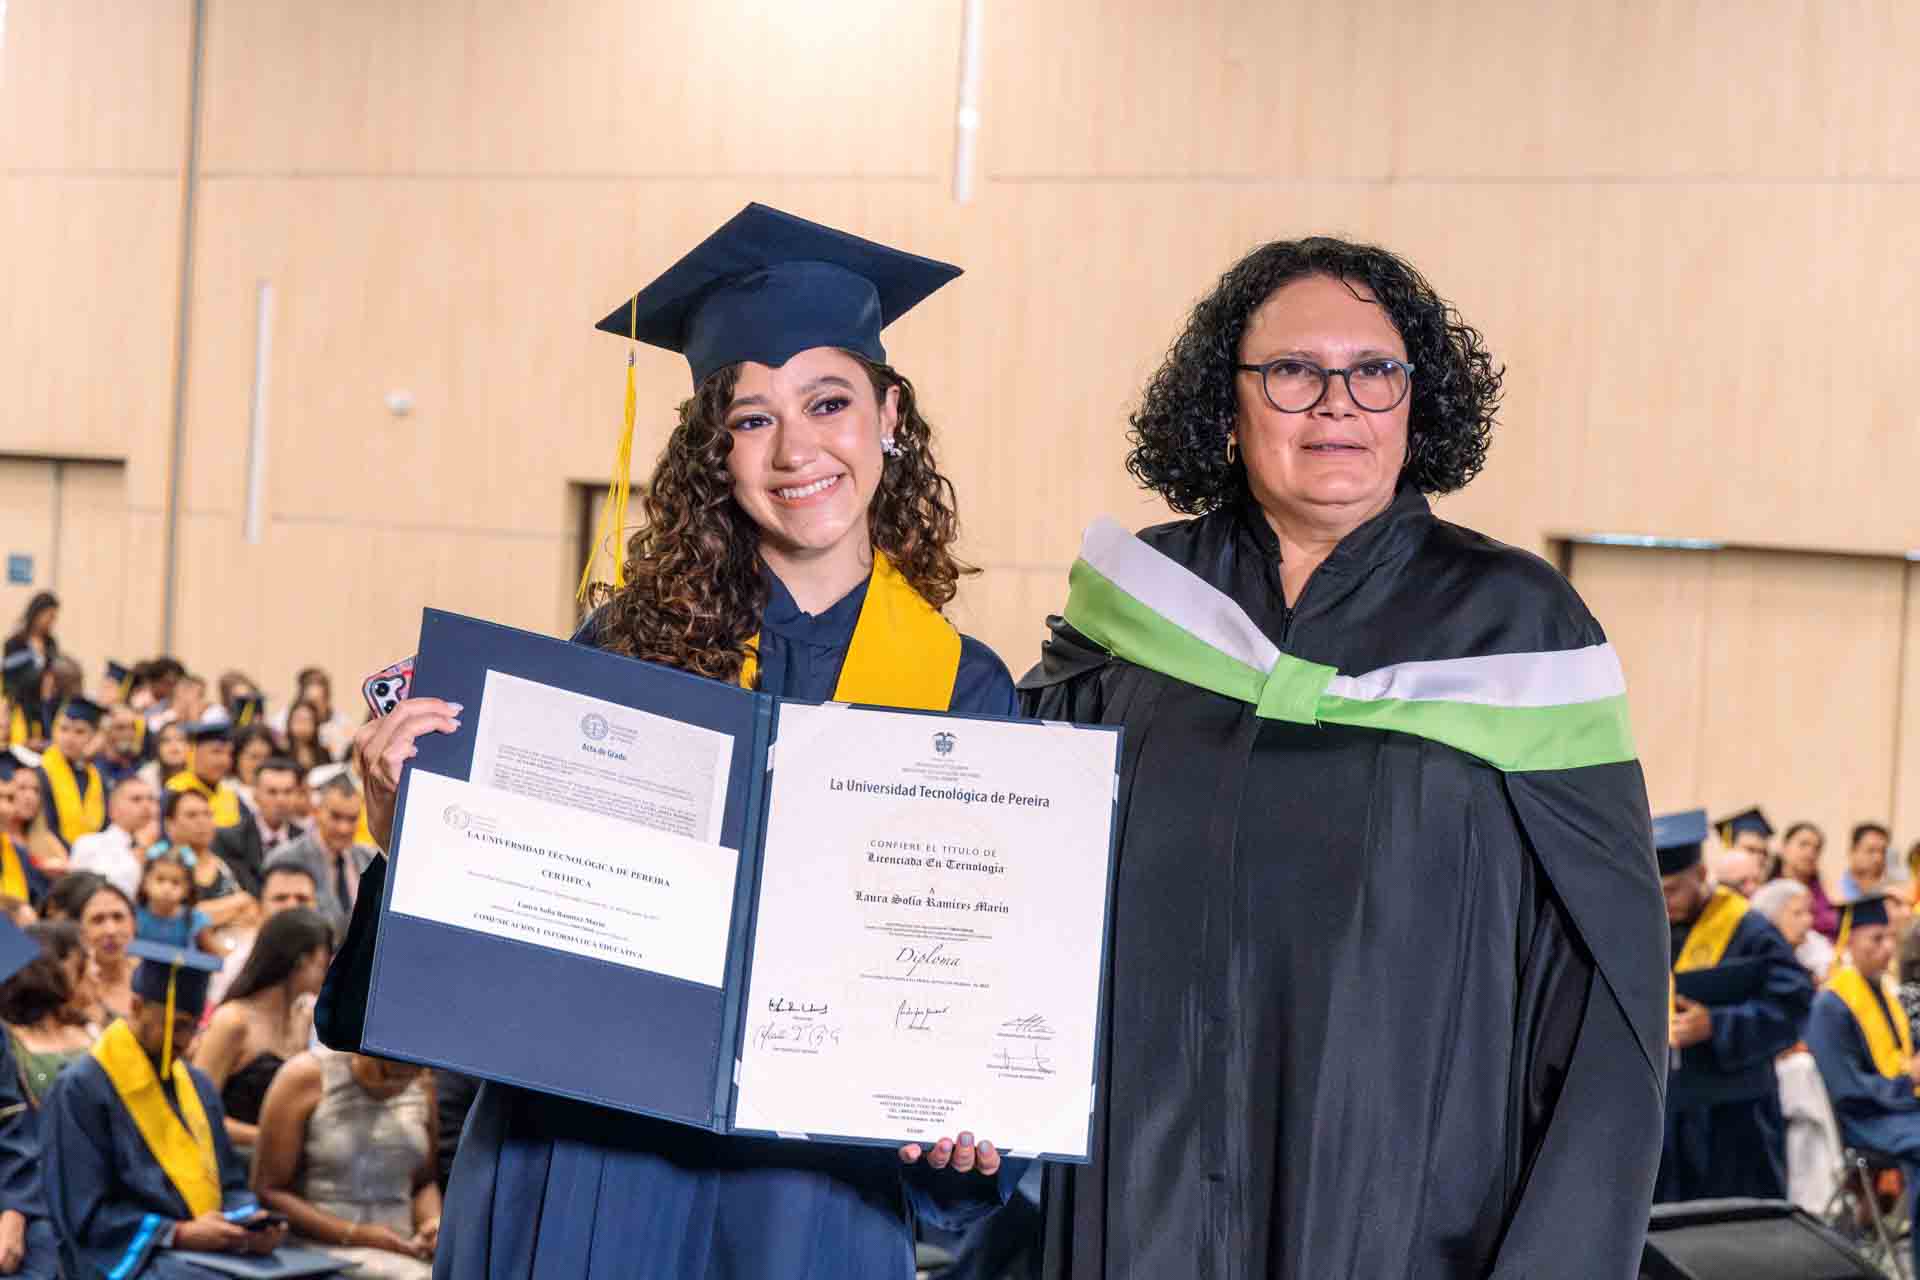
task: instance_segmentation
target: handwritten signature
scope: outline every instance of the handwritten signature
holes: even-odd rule
[[[787,1013],[810,1014],[824,1014],[828,1012],[828,1007],[825,1003],[797,1002],[781,997],[775,997],[768,1001],[768,1012],[775,1014]]]
[[[990,1068],[1002,1070],[1044,1074],[1053,1074],[1049,1059],[1038,1046],[1028,1051],[1014,1051],[1004,1048],[997,1049],[989,1063]]]
[[[932,1029],[931,1019],[937,1016],[949,1012],[950,1006],[933,1007],[916,1007],[903,1000],[898,1006],[894,1026],[896,1030],[904,1029],[912,1031],[928,1031]]]
[[[784,1045],[810,1050],[817,1050],[839,1043],[840,1035],[839,1028],[816,1024],[791,1024],[769,1023],[761,1026],[755,1034],[756,1045],[763,1050],[775,1045]]]
[[[959,957],[943,955],[945,943],[937,943],[930,948],[918,949],[910,946],[900,947],[895,962],[906,965],[905,976],[912,976],[923,967],[958,968],[961,962]]]
[[[1050,1036],[1054,1034],[1054,1030],[1043,1015],[1038,1014],[1006,1021],[1001,1024],[1003,1030],[1034,1036]]]

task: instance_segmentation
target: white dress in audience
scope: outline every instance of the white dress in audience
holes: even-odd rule
[[[321,1047],[313,1050],[322,1071],[322,1096],[308,1120],[297,1193],[320,1210],[359,1225],[384,1225],[404,1237],[413,1237],[412,1202],[414,1175],[429,1157],[429,1109],[426,1088],[430,1076],[425,1071],[398,1095],[381,1101],[364,1091],[351,1074],[351,1056]],[[431,1263],[372,1248],[347,1248],[316,1241],[330,1255],[359,1264],[353,1275],[401,1280],[428,1280]]]
[[[1823,984],[1826,980],[1835,956],[1834,944],[1823,935],[1810,929],[1804,940],[1795,950],[1796,958],[1811,974],[1816,986]]]
[[[102,831],[78,837],[72,845],[70,869],[96,872],[123,891],[130,899],[136,899],[143,870],[143,859],[134,849],[131,835],[119,826],[110,824]]]
[[[1775,1062],[1785,1126],[1788,1197],[1796,1206],[1817,1217],[1823,1214],[1839,1177],[1841,1141],[1833,1112],[1813,1055],[1803,1049],[1781,1056]]]

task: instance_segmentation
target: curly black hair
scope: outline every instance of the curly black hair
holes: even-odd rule
[[[1278,289],[1303,276],[1324,275],[1364,289],[1383,306],[1405,343],[1415,370],[1409,414],[1409,453],[1399,482],[1430,494],[1449,493],[1465,486],[1483,467],[1500,398],[1504,370],[1494,364],[1482,338],[1411,264],[1386,249],[1327,236],[1263,244],[1231,267],[1194,309],[1130,418],[1128,469],[1143,486],[1158,492],[1174,510],[1192,516],[1212,511],[1248,493],[1244,465],[1226,458],[1225,445],[1237,417],[1236,372],[1241,341],[1252,314]]]

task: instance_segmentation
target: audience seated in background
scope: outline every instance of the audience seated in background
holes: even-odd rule
[[[0,892],[30,904],[45,896],[50,880],[35,864],[25,839],[20,836],[14,820],[14,777],[27,772],[10,754],[0,754]]]
[[[283,1064],[307,1048],[311,1037],[313,1000],[321,988],[331,956],[334,935],[323,919],[310,909],[296,908],[279,912],[262,925],[242,969],[195,1046],[191,1059],[217,1089],[225,1109],[228,1136],[237,1149],[252,1149],[257,1143],[256,1128],[268,1087]]]
[[[206,976],[218,962],[198,953],[138,943],[135,995],[129,1017],[106,1029],[90,1054],[61,1073],[43,1109],[47,1198],[69,1276],[186,1276],[198,1273],[153,1255],[176,1249],[267,1254],[285,1237],[284,1228],[258,1222],[257,1202],[246,1186],[246,1172],[227,1139],[219,1096],[205,1077],[180,1060],[204,1008]]]
[[[214,832],[213,812],[209,802],[195,790],[169,791],[164,803],[166,840],[172,845],[194,853],[190,866],[198,907],[206,913],[215,932],[216,954],[226,955],[232,948],[235,933],[255,926],[259,919],[258,900],[242,888],[230,867],[211,849]]]
[[[154,788],[143,778],[131,774],[114,785],[108,797],[108,825],[102,831],[79,838],[73,846],[69,869],[99,873],[131,896],[137,894],[144,866],[144,852],[158,836],[159,803]]]
[[[191,866],[197,859],[191,850],[177,849],[164,840],[156,842],[146,853],[146,863],[136,901],[137,909],[135,935],[140,940],[175,947],[192,947],[217,954],[209,917],[196,906],[196,891]]]
[[[1764,863],[1761,855],[1744,848],[1733,848],[1716,851],[1711,860],[1710,869],[1714,881],[1748,898],[1764,883]]]
[[[263,723],[254,722],[237,729],[234,738],[234,759],[233,784],[243,803],[251,808],[255,804],[254,787],[259,767],[278,753],[277,740],[272,730]]]
[[[0,1036],[0,1274],[23,1277],[27,1280],[59,1280],[58,1241],[48,1215],[44,1192],[38,1110],[29,1091],[28,1075],[14,1057],[16,1045],[12,1036]],[[6,1005],[8,995],[19,996],[11,981],[20,969],[44,957],[44,943],[0,924],[0,1008]]]
[[[136,773],[141,766],[144,728],[138,713],[127,705],[116,705],[108,709],[99,750],[93,755],[93,762],[110,794],[123,779]]]
[[[241,801],[231,779],[233,752],[230,727],[223,721],[203,720],[188,727],[188,735],[192,745],[188,768],[170,778],[166,785],[168,791],[197,793],[207,800],[212,809],[212,825],[223,827],[238,824],[250,811]]]
[[[1796,959],[1808,970],[1816,984],[1824,982],[1834,957],[1833,944],[1812,929],[1813,915],[1812,896],[1807,886],[1796,880],[1783,877],[1769,882],[1750,896],[1751,907],[1771,921],[1794,951]]]
[[[361,813],[361,797],[351,778],[342,770],[317,789],[311,829],[269,860],[269,866],[295,862],[307,868],[318,886],[318,909],[342,938],[349,923],[360,876],[376,853],[371,847],[354,843]]]
[[[287,723],[288,754],[306,771],[334,762],[338,757],[324,740],[322,714],[312,703],[303,701],[295,704],[288,712]]]
[[[244,890],[258,894],[266,861],[284,845],[304,834],[304,827],[290,816],[296,795],[301,789],[301,769],[291,758],[274,755],[262,762],[254,772],[252,795],[253,821],[215,830],[212,849],[225,861]]]
[[[106,787],[92,761],[92,745],[105,709],[86,697],[74,697],[62,702],[55,717],[52,743],[42,755],[36,777],[41,790],[41,809],[54,835],[66,851],[81,837],[101,830],[106,822]]]
[[[48,906],[59,910],[60,916],[77,922],[89,956],[89,984],[95,1003],[94,1021],[103,1026],[112,1019],[126,1017],[131,1008],[133,961],[127,949],[133,941],[137,909],[132,899],[107,880],[92,873],[78,872],[62,879],[49,894]]]
[[[1781,841],[1779,857],[1779,877],[1800,883],[1809,890],[1812,915],[1812,928],[1831,942],[1838,937],[1838,912],[1820,877],[1819,865],[1825,842],[1823,832],[1813,823],[1798,820],[1788,827]]]
[[[1828,988],[1815,998],[1805,1037],[1816,1060],[1841,1131],[1849,1144],[1868,1148],[1896,1160],[1910,1186],[1920,1175],[1920,1056],[1915,1055],[1910,1022],[1898,999],[1889,1000],[1884,979],[1896,946],[1884,895],[1859,899],[1843,908],[1844,951],[1852,963],[1835,966]],[[1913,1246],[1920,1264],[1920,1196],[1914,1196]]]
[[[5,832],[15,849],[24,853],[38,871],[51,880],[66,871],[68,856],[66,848],[54,834],[42,809],[42,800],[39,776],[35,769],[20,767],[17,757],[9,756],[6,764],[0,764],[0,773],[6,774],[11,802]]]
[[[316,888],[310,872],[300,864],[282,864],[267,871],[261,894],[262,926],[280,913],[295,908],[316,909]],[[258,929],[242,931],[233,935],[232,946],[221,972],[214,977],[210,987],[211,997],[216,1004],[225,999],[232,984],[247,964],[258,935]]]
[[[4,1023],[14,1063],[25,1086],[28,1104],[37,1107],[63,1069],[88,1051],[96,1036],[80,1018],[83,1012],[78,1006],[86,983],[88,958],[76,925],[63,921],[32,926],[27,933],[39,943],[40,954],[0,987],[0,1023]]]
[[[1886,886],[1889,837],[1886,827],[1874,822],[1862,822],[1852,830],[1846,869],[1838,884],[1840,901],[1843,905],[1882,890]]]
[[[153,757],[137,771],[158,792],[164,792],[173,778],[185,771],[190,748],[184,725],[169,724],[153,732]]]
[[[4,917],[17,928],[24,929],[38,922],[38,915],[31,903],[10,894],[0,893],[0,915]]]
[[[430,1074],[415,1066],[315,1047],[287,1062],[269,1089],[260,1123],[254,1182],[263,1204],[287,1216],[295,1234],[343,1259],[360,1264],[358,1275],[412,1280],[428,1278],[439,1231],[441,1192],[435,1177],[435,1111]]]

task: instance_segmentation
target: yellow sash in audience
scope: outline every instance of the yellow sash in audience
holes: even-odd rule
[[[99,773],[90,763],[84,764],[86,780],[84,795],[72,766],[58,747],[51,747],[42,755],[41,766],[48,780],[56,812],[51,817],[60,835],[69,846],[82,835],[100,831],[105,826],[105,807],[104,790]]]
[[[876,551],[870,582],[834,692],[834,701],[942,712],[949,708],[958,671],[961,643],[958,631],[910,585],[884,554]],[[738,678],[742,687],[753,688],[757,678],[757,658],[749,656]],[[760,638],[757,632],[750,643],[757,654]]]
[[[29,901],[29,892],[23,863],[9,835],[0,831],[0,893],[24,902]]]
[[[185,1065],[176,1058],[171,1065],[174,1092],[180,1108],[179,1116],[170,1108],[154,1066],[126,1021],[115,1021],[96,1043],[90,1053],[105,1072],[148,1149],[188,1206],[189,1217],[220,1210],[222,1194],[214,1139],[202,1102]]]
[[[1827,985],[1846,1005],[1864,1038],[1876,1069],[1886,1079],[1899,1079],[1906,1075],[1906,1064],[1913,1054],[1910,1024],[1904,1010],[1897,1000],[1886,1000],[1884,1012],[1865,979],[1855,967],[1835,967]]]
[[[1749,910],[1748,900],[1729,888],[1718,886],[1695,921],[1673,967],[1675,973],[1715,967],[1721,963],[1726,949],[1741,919]]]
[[[174,791],[194,791],[207,798],[211,806],[216,827],[236,826],[241,819],[238,797],[224,778],[217,788],[210,787],[188,769],[173,776],[167,783],[167,789]]]
[[[24,746],[28,741],[28,726],[25,712],[19,705],[13,706],[8,732],[8,746]]]

